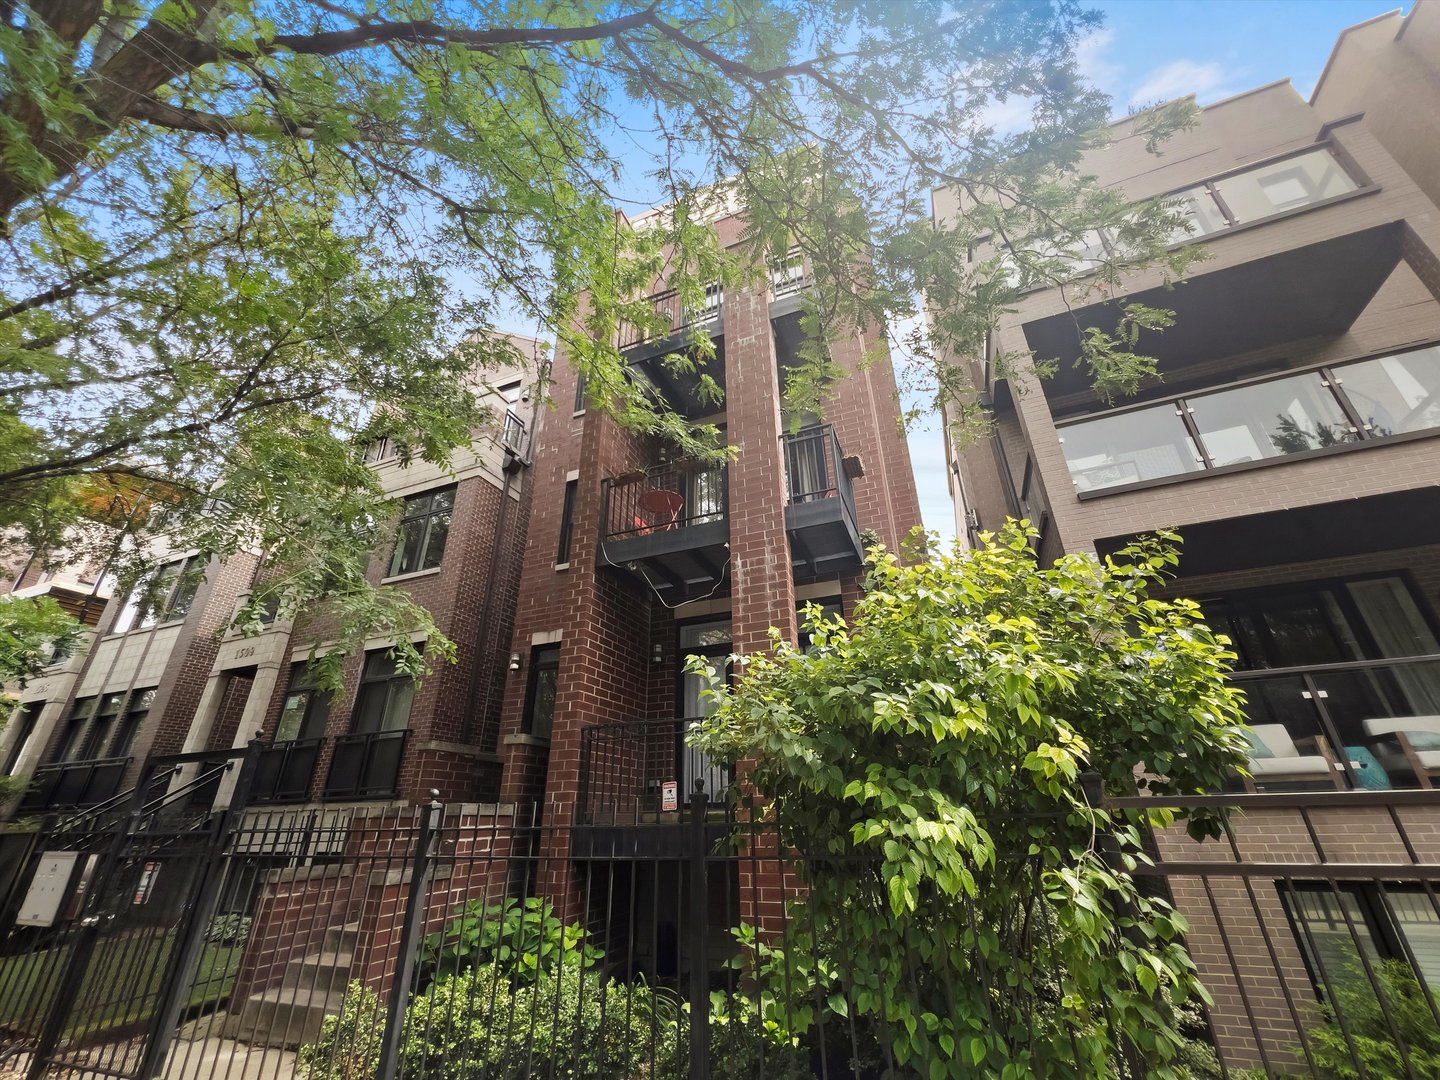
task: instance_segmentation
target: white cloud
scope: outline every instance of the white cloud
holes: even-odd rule
[[[1163,65],[1149,72],[1130,96],[1129,103],[1132,108],[1172,100],[1192,93],[1202,100],[1214,100],[1228,95],[1228,91],[1221,89],[1233,76],[1216,61],[1201,62],[1188,59],[1179,59]]]
[[[1101,28],[1087,34],[1077,42],[1075,50],[1076,62],[1080,75],[1090,84],[1108,93],[1114,93],[1114,84],[1121,74],[1121,67],[1108,55],[1114,40],[1114,31],[1108,28]]]

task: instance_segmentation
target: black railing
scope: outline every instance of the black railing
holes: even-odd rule
[[[308,796],[318,760],[325,741],[322,737],[274,742],[264,747],[259,753],[251,790],[252,801],[260,803],[283,803],[304,801]]]
[[[408,730],[345,734],[335,737],[332,758],[323,794],[328,799],[389,797],[395,794]]]
[[[639,815],[653,815],[675,810],[667,798],[667,785],[672,785],[675,799],[683,805],[699,780],[713,801],[722,802],[733,780],[733,770],[727,765],[713,761],[688,743],[685,736],[698,719],[637,720],[589,727],[582,732],[578,821],[584,824],[608,824],[637,820]]]
[[[1440,654],[1302,667],[1243,671],[1232,675],[1233,683],[1247,694],[1246,712],[1252,745],[1249,787],[1270,791],[1301,788],[1386,790],[1396,788],[1433,786],[1431,778],[1440,777]]]
[[[662,339],[697,323],[704,323],[722,318],[723,290],[718,282],[706,287],[703,306],[697,309],[685,306],[677,292],[668,290],[651,296],[650,302],[666,328],[661,332],[627,322],[621,324],[618,337],[618,347],[623,349],[652,340]]]
[[[845,468],[844,456],[832,424],[810,426],[784,436],[788,501],[793,504],[839,497],[853,521],[855,510],[851,479]]]
[[[132,756],[50,764],[38,767],[32,777],[30,786],[19,804],[18,812],[23,814],[62,809],[88,808],[103,803],[116,794],[125,771],[132,761]]]
[[[694,462],[662,464],[606,480],[604,484],[604,540],[614,540],[653,535],[694,525],[724,521],[728,512],[728,475],[725,467]]]

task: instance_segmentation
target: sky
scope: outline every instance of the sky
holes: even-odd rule
[[[1342,29],[1396,8],[1395,0],[1100,0],[1093,4],[1105,14],[1105,24],[1085,41],[1080,52],[1081,68],[1091,82],[1112,96],[1116,116],[1134,107],[1195,93],[1201,106],[1288,76],[1300,94],[1309,96]],[[946,483],[944,453],[938,426],[933,423],[909,433],[910,448],[926,527],[948,537],[954,534],[954,516]]]

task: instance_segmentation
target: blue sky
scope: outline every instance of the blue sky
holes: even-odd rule
[[[1080,62],[1088,79],[1111,96],[1117,116],[1133,107],[1195,93],[1201,105],[1283,78],[1290,78],[1298,91],[1308,98],[1342,29],[1400,6],[1381,0],[1110,0],[1093,4],[1105,14],[1105,23],[1081,47]],[[910,433],[910,447],[926,526],[947,536],[954,535],[954,519],[946,483],[943,447],[936,424]]]

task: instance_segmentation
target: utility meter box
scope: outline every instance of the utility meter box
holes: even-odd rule
[[[41,852],[36,871],[15,921],[17,925],[51,927],[58,921],[70,895],[78,858],[82,857],[80,852],[66,851]]]

